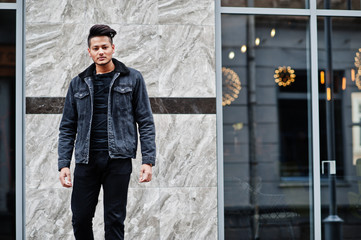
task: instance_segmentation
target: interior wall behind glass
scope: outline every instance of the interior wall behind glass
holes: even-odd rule
[[[314,0],[296,0],[292,1],[276,0],[250,0],[252,1],[246,0],[221,0],[221,6],[226,7],[251,7],[274,8],[286,8],[305,9],[309,8],[309,1],[316,1]],[[328,9],[349,10],[361,10],[361,5],[360,1],[356,0],[322,0],[317,2],[317,9]]]
[[[0,10],[0,239],[8,240],[9,239],[15,239],[15,54],[15,40],[16,36],[15,32],[16,28],[15,19],[16,15],[14,10]]]
[[[221,6],[226,7],[253,7],[274,8],[302,8],[300,9],[308,8],[306,5],[308,1],[309,0],[294,0],[290,1],[278,0],[221,0]]]
[[[322,9],[329,9],[348,10],[360,10],[361,5],[360,1],[356,0],[320,0],[322,1],[317,1],[317,8]]]

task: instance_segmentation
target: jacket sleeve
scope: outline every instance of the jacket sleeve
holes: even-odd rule
[[[59,129],[58,153],[58,171],[65,167],[70,167],[70,164],[72,156],[77,129],[77,113],[76,106],[74,102],[74,96],[72,86],[72,84],[70,84],[66,97],[63,112],[62,118]]]
[[[133,97],[133,103],[135,119],[138,125],[138,129],[140,137],[141,148],[142,158],[142,164],[150,164],[155,165],[156,155],[155,132],[155,127],[152,112],[146,87],[144,80],[141,74],[138,72],[136,79],[136,83],[134,88]]]

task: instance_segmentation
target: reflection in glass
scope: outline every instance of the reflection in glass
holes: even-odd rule
[[[15,239],[15,27],[15,11],[4,10],[0,10],[0,239],[8,240]]]
[[[221,6],[224,7],[253,7],[274,8],[299,8],[303,9],[309,7],[306,7],[308,0],[295,0],[291,1],[277,0],[221,0]]]
[[[311,239],[312,220],[310,197],[312,190],[311,180],[312,164],[310,157],[310,117],[309,96],[308,37],[307,33],[308,17],[282,17],[227,15],[223,14],[222,19],[222,60],[223,68],[233,72],[239,77],[240,88],[237,94],[231,95],[231,101],[223,105],[224,183],[225,231],[226,239]],[[223,74],[223,94],[229,93],[229,84],[226,78]],[[233,51],[233,58],[228,56]]]
[[[322,9],[330,9],[349,10],[359,10],[361,9],[361,5],[360,1],[344,0],[322,0],[317,2],[317,8]]]
[[[322,220],[332,213],[338,215],[343,221],[341,224],[340,230],[343,235],[344,239],[361,239],[361,234],[358,227],[361,223],[361,164],[360,137],[361,115],[361,91],[357,80],[360,67],[358,54],[361,47],[361,18],[328,18],[320,17],[318,20],[318,34],[319,70],[325,72],[325,82],[319,82],[320,108],[320,126],[330,125],[330,129],[320,129],[321,152],[321,161],[326,160],[336,160],[336,174],[330,177],[326,174],[323,175],[321,198],[322,208]],[[324,223],[324,230],[326,236],[327,229]],[[331,81],[328,86],[327,81]],[[332,103],[330,108],[328,103]],[[334,139],[332,143],[328,141]]]
[[[308,4],[309,0],[297,0],[293,1],[275,0],[221,0],[221,7],[251,7],[274,8],[288,8],[303,9],[308,8]],[[341,0],[321,0],[317,2],[317,9],[329,9],[350,10],[361,10],[361,1]]]

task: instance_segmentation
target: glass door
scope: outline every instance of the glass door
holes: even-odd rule
[[[318,17],[318,32],[319,102],[320,110],[319,114],[320,132],[320,157],[323,169],[321,181],[321,190],[323,230],[323,239],[361,239],[359,228],[361,221],[361,123],[361,18],[349,17]]]
[[[313,238],[312,179],[311,105],[309,39],[309,17],[300,16],[237,15],[221,14],[222,69],[223,140],[224,196],[224,225],[225,239],[297,239],[301,240]]]

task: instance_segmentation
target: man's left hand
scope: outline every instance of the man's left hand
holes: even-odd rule
[[[150,164],[142,164],[141,167],[140,173],[140,177],[139,182],[141,183],[146,182],[150,182],[152,178],[152,165]]]

